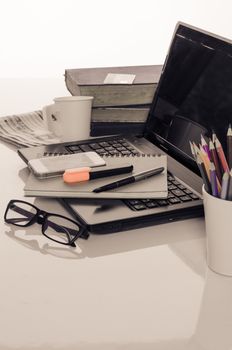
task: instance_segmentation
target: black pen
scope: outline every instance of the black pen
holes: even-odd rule
[[[110,183],[98,188],[94,189],[93,192],[98,193],[105,191],[111,190],[125,185],[133,183],[138,181],[143,180],[155,175],[159,174],[164,171],[164,167],[159,167],[161,168],[152,169],[145,171],[139,173],[129,177],[124,178],[120,180]]]

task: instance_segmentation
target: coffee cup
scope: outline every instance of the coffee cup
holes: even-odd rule
[[[54,98],[54,103],[43,107],[43,117],[47,126],[48,130],[52,132],[55,136],[59,138],[61,142],[72,141],[76,141],[84,139],[88,139],[90,136],[91,112],[93,97],[91,96],[67,96],[61,97]]]

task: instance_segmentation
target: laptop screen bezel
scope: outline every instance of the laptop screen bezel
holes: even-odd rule
[[[201,42],[205,44],[210,46],[212,39],[217,49],[224,49],[226,45],[226,47],[232,56],[232,40],[225,38],[204,30],[182,22],[177,22],[166,57],[163,66],[161,74],[154,96],[149,113],[145,127],[144,132],[144,137],[152,142],[162,149],[168,154],[187,167],[199,175],[199,171],[194,159],[169,142],[164,138],[163,138],[153,130],[153,126],[155,118],[155,110],[158,99],[160,87],[165,76],[165,69],[169,59],[172,49],[176,35],[191,35],[191,38],[195,38],[198,42],[201,35]]]

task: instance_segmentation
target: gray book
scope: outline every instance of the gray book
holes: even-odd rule
[[[136,156],[105,156],[106,164],[109,165],[118,165],[119,168],[121,164],[129,163],[128,164],[133,165],[133,173],[128,174],[113,176],[77,183],[72,185],[64,183],[62,176],[46,179],[37,179],[31,172],[24,188],[24,194],[27,196],[32,196],[70,198],[91,198],[95,199],[100,198],[116,199],[135,198],[167,198],[167,159],[166,155],[138,155]],[[147,170],[160,167],[164,167],[165,169],[163,173],[151,177],[144,180],[120,187],[116,189],[99,193],[93,193],[94,189],[104,185],[138,173]]]
[[[140,108],[132,107],[95,107],[93,108],[92,109],[92,122],[99,123],[99,122],[103,123],[104,122],[123,123],[127,122],[128,123],[145,123],[147,119],[149,111],[149,107],[138,107]]]
[[[73,69],[65,69],[65,81],[67,88],[72,95],[94,96],[93,105],[94,107],[120,106],[151,104],[161,73],[162,65],[149,65],[145,66],[138,66],[116,67],[93,68]],[[109,73],[116,74],[131,74],[135,75],[134,81],[130,84],[103,84],[106,78]]]

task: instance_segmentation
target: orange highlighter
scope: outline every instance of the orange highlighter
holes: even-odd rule
[[[72,184],[95,179],[123,174],[127,173],[132,172],[133,168],[133,165],[127,164],[123,164],[119,166],[105,166],[92,168],[88,167],[86,167],[71,169],[66,170],[63,175],[63,179],[65,183]]]

